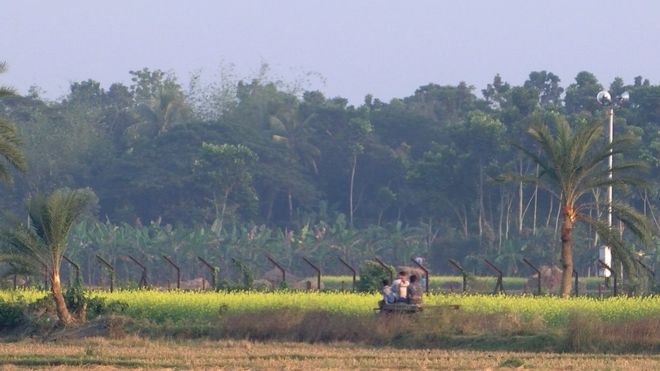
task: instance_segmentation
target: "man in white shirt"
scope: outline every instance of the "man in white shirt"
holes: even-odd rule
[[[406,302],[407,294],[407,289],[409,285],[409,282],[407,278],[407,273],[404,271],[400,271],[396,280],[394,280],[391,286],[392,291],[396,297],[396,302]]]

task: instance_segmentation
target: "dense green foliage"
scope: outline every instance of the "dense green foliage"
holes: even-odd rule
[[[98,217],[73,228],[70,255],[83,266],[85,283],[100,284],[101,273],[95,259],[96,253],[115,263],[118,279],[137,281],[134,265],[122,257],[130,254],[147,264],[154,282],[172,282],[171,274],[160,266],[161,255],[168,255],[185,267],[185,279],[207,274],[196,260],[199,255],[219,265],[221,274],[232,271],[231,258],[239,258],[259,274],[273,267],[262,257],[266,251],[299,276],[310,274],[300,257],[304,255],[320,263],[328,272],[347,273],[334,257],[342,256],[357,266],[376,255],[395,265],[408,262],[412,256],[423,256],[435,272],[449,273],[446,258],[456,259],[472,272],[485,272],[482,257],[490,258],[508,274],[531,274],[519,261],[524,256],[538,264],[555,265],[559,259],[559,202],[549,193],[532,185],[494,181],[502,174],[534,175],[539,169],[510,145],[511,139],[522,140],[531,123],[564,120],[577,127],[605,120],[605,112],[594,99],[602,86],[590,72],[582,72],[563,88],[558,76],[546,71],[533,71],[521,86],[511,86],[498,76],[479,94],[473,86],[427,84],[408,96],[385,102],[369,96],[357,106],[340,97],[329,98],[316,91],[294,91],[265,77],[200,85],[198,78],[187,91],[172,74],[146,69],[130,72],[131,85],[116,83],[106,88],[92,80],[71,83],[69,94],[56,101],[46,101],[35,88],[26,96],[3,97],[0,101],[0,116],[15,122],[24,143],[29,172],[14,175],[15,187],[3,186],[2,207],[17,210],[27,195],[63,187],[91,187],[99,197]],[[660,88],[639,76],[630,86],[617,78],[608,87],[614,95],[629,90],[632,104],[616,110],[615,135],[632,134],[642,140],[632,153],[616,156],[615,160],[645,160],[651,165],[647,187],[616,190],[615,199],[627,201],[655,221],[659,193],[660,139]],[[591,227],[577,226],[573,235],[576,269],[583,275],[595,270],[596,247],[602,242]],[[638,253],[652,269],[660,259],[657,243],[643,247],[630,238],[627,228],[623,235],[629,249]],[[592,218],[602,218],[604,209],[595,207],[583,210]],[[601,192],[584,195],[586,203],[603,196]],[[643,287],[641,280],[628,282],[629,286]],[[233,272],[233,281],[241,282],[240,273]]]
[[[379,292],[383,286],[382,282],[386,279],[391,283],[392,283],[391,273],[393,276],[397,274],[394,270],[394,267],[389,267],[389,270],[383,267],[375,261],[365,261],[360,268],[360,277],[357,286],[357,290],[364,292]]]
[[[20,302],[10,302],[0,299],[0,329],[12,328],[21,324],[25,320],[22,306]]]

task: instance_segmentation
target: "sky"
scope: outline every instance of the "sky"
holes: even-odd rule
[[[498,72],[505,81],[515,85],[523,83],[531,71],[547,70],[559,76],[564,86],[569,85],[580,70],[592,72],[606,86],[617,76],[629,84],[639,74],[656,84],[660,81],[660,50],[657,43],[660,36],[660,1],[564,0],[543,1],[527,0],[437,0],[433,1],[311,0],[232,1],[210,0],[126,0],[100,1],[78,0],[39,1],[31,0],[0,0],[0,60],[8,64],[9,70],[0,76],[0,85],[10,85],[23,94],[33,85],[39,86],[51,100],[66,95],[72,82],[91,79],[99,81],[105,89],[114,82],[131,83],[128,71],[147,68],[174,72],[185,87],[192,72],[200,72],[207,82],[217,80],[221,69],[230,70],[239,78],[255,77],[263,63],[269,64],[271,78],[323,92],[328,97],[342,96],[359,105],[367,93],[385,101],[412,95],[417,88],[425,84],[455,85],[461,81],[482,90]]]

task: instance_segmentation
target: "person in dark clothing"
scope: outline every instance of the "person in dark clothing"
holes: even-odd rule
[[[418,280],[416,275],[411,275],[409,279],[410,279],[410,283],[408,287],[407,294],[407,303],[412,304],[421,304],[422,302],[423,290]]]

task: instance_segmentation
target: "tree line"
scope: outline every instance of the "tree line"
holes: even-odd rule
[[[137,236],[144,230],[158,230],[145,238],[175,232],[184,237],[212,231],[201,247],[207,256],[219,256],[218,250],[246,255],[256,265],[257,255],[265,250],[295,267],[299,254],[330,262],[332,254],[364,260],[375,254],[400,264],[412,256],[423,255],[436,271],[446,271],[446,258],[454,258],[476,272],[483,257],[492,258],[510,274],[519,274],[521,256],[549,264],[561,264],[562,195],[526,179],[543,175],[543,165],[515,147],[531,148],[535,139],[527,134],[530,128],[568,122],[573,129],[606,124],[605,110],[594,97],[606,87],[614,96],[629,91],[631,103],[616,110],[615,136],[636,137],[640,142],[625,155],[616,153],[615,161],[641,160],[650,165],[644,188],[630,185],[616,190],[615,198],[632,205],[657,226],[660,131],[660,87],[639,76],[630,85],[617,78],[605,87],[591,73],[582,71],[565,87],[557,75],[546,71],[531,72],[523,85],[510,85],[498,75],[481,91],[463,82],[456,85],[424,84],[410,95],[385,102],[368,95],[361,104],[349,104],[347,99],[288,86],[263,74],[245,79],[226,78],[206,84],[196,75],[185,89],[174,74],[146,68],[129,72],[131,84],[115,83],[106,88],[93,79],[72,83],[66,96],[56,100],[45,100],[36,86],[23,96],[7,96],[0,100],[0,116],[15,123],[29,167],[26,172],[14,174],[14,184],[3,185],[2,207],[22,216],[24,200],[40,192],[49,193],[61,188],[92,188],[97,198],[95,217],[83,224],[90,229],[74,228],[74,239],[101,240],[107,236],[88,237],[94,229],[129,230]],[[593,271],[598,246],[609,236],[594,226],[577,224],[574,230],[575,266],[582,274]],[[626,248],[652,266],[660,260],[656,243],[639,244],[619,220]],[[604,218],[604,188],[594,187],[583,193],[584,215],[596,220]],[[142,253],[151,258],[165,252],[188,261],[194,259],[188,250],[166,238],[151,251]],[[80,244],[74,249],[81,260],[103,251],[104,242]],[[138,237],[117,248],[129,251],[139,250]],[[246,248],[251,242],[261,232],[262,245]],[[606,146],[604,135],[594,139]]]

